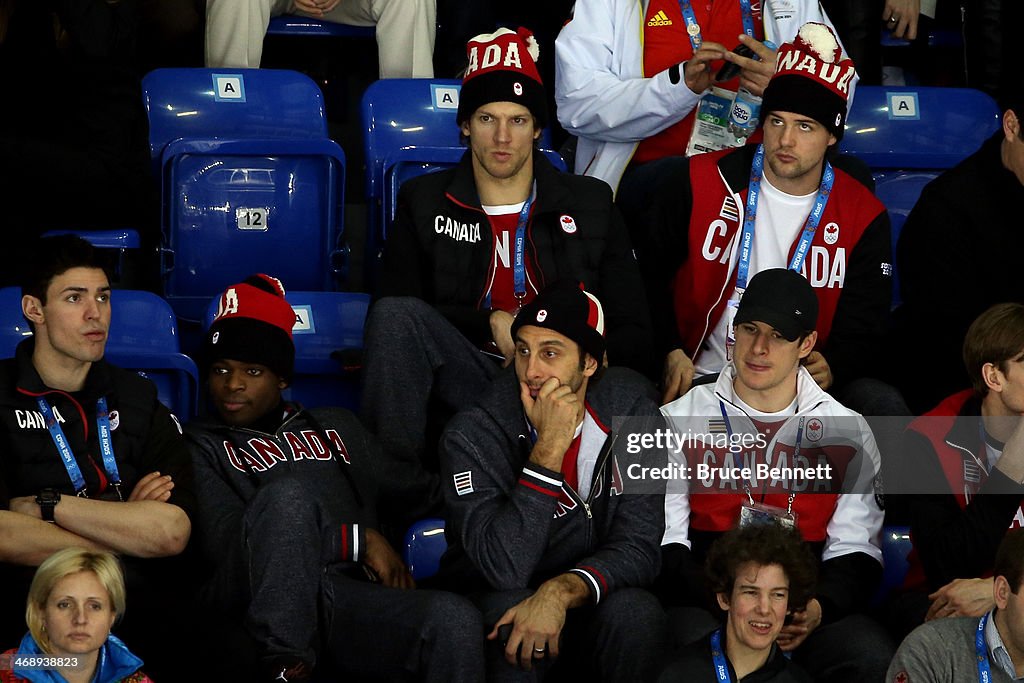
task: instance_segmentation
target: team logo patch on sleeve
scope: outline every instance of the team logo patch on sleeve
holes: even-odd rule
[[[461,496],[466,494],[473,493],[474,489],[472,481],[472,471],[466,471],[464,472],[458,473],[453,476],[454,483],[457,495]]]
[[[719,216],[727,220],[738,221],[739,219],[739,212],[734,198],[730,195],[724,199]]]
[[[724,419],[716,418],[708,418],[708,432],[711,434],[728,434],[728,428]]]

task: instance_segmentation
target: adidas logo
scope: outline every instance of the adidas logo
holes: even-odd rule
[[[671,26],[673,23],[667,16],[663,10],[657,13],[647,24],[648,27]]]

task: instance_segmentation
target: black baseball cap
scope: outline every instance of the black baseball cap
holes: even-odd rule
[[[819,308],[817,298],[808,281],[796,271],[781,268],[760,271],[751,279],[741,299],[734,320],[734,325],[755,321],[770,325],[790,342],[816,329]]]

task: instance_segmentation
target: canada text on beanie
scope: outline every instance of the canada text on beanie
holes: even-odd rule
[[[493,33],[477,35],[467,42],[467,54],[469,61],[464,77],[459,99],[457,122],[462,125],[479,107],[492,102],[513,102],[525,106],[537,120],[537,128],[544,128],[547,120],[546,96],[536,64],[539,54],[539,47],[533,35],[528,29],[520,28],[516,31],[504,28]]]
[[[202,355],[203,369],[208,372],[210,364],[217,360],[226,359],[263,365],[286,381],[290,381],[293,372],[295,351],[291,332],[295,321],[295,313],[286,300],[284,287],[278,279],[264,274],[255,274],[228,288],[220,295],[217,314],[205,337]]]
[[[805,115],[819,122],[838,140],[842,138],[846,117],[850,86],[857,72],[852,60],[842,57],[842,48],[829,26],[815,22],[808,22],[802,26],[793,41],[782,46],[778,53],[775,73],[764,91],[762,109],[764,113],[779,111]]]

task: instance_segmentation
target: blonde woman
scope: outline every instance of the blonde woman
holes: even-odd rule
[[[0,662],[0,683],[28,681],[35,683],[143,683],[152,681],[141,670],[142,662],[109,630],[125,610],[125,588],[123,574],[117,558],[112,553],[89,551],[78,548],[67,548],[53,554],[40,565],[33,579],[27,600],[26,619],[29,630],[16,650],[7,651]]]

